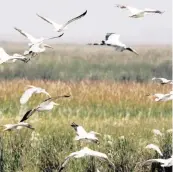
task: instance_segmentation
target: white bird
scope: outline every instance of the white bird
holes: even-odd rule
[[[49,93],[45,91],[46,90],[39,87],[37,87],[30,85],[28,85],[29,88],[24,92],[20,99],[20,103],[23,104],[25,104],[30,98],[33,94],[38,94],[43,93],[50,97],[51,97]]]
[[[45,100],[35,108],[32,109],[26,112],[20,121],[21,122],[22,122],[28,119],[34,112],[39,111],[37,112],[45,111],[49,111],[53,109],[54,105],[58,105],[56,106],[60,105],[52,101],[57,99],[60,98],[67,98],[71,96],[69,95],[62,95],[64,96],[60,96],[49,98]]]
[[[117,4],[116,7],[123,9],[125,9],[129,10],[131,14],[130,15],[129,17],[136,18],[140,18],[145,16],[145,15],[153,13],[158,14],[162,14],[165,12],[163,11],[162,11],[154,9],[147,9],[149,8],[143,9],[143,10],[128,6],[122,5]]]
[[[59,170],[59,172],[60,172],[64,169],[66,165],[69,161],[71,158],[80,158],[89,156],[90,157],[96,157],[101,160],[107,161],[110,167],[113,167],[111,168],[115,169],[114,165],[108,158],[106,154],[100,152],[94,151],[86,147],[85,147],[79,151],[71,153],[68,157],[66,157],[64,162],[62,164]]]
[[[100,44],[96,43],[92,44],[95,45],[104,45],[108,46],[115,47],[116,50],[122,52],[125,50],[131,51],[132,52],[136,54],[137,55],[139,54],[134,50],[131,48],[127,46],[121,42],[120,43],[119,37],[121,36],[115,33],[107,33],[105,37],[105,41],[104,39]]]
[[[170,93],[166,94],[156,93],[158,94],[148,94],[147,96],[151,97],[157,102],[162,101],[167,102],[165,101],[173,100],[173,92],[171,91]]]
[[[32,45],[37,43],[41,43],[46,40],[49,40],[58,38],[62,36],[64,34],[62,34],[58,36],[46,38],[42,37],[40,38],[36,38],[34,37],[30,34],[18,28],[14,27],[15,31],[16,30],[21,34],[27,38],[30,42],[31,43],[28,43],[29,46],[33,46]]]
[[[74,21],[79,19],[85,16],[87,12],[87,9],[85,12],[78,16],[70,20],[64,24],[62,25],[63,24],[58,24],[55,22],[49,19],[38,14],[36,15],[47,22],[52,25],[53,25],[54,29],[54,31],[59,32],[61,32],[67,29],[67,27],[65,27]]]
[[[32,44],[29,49],[30,50],[27,50],[24,52],[24,56],[30,55],[32,56],[28,58],[26,62],[28,62],[31,58],[36,56],[40,53],[44,52],[46,49],[47,48],[51,48],[52,49],[54,48],[46,44],[42,43],[35,43],[37,44]]]
[[[19,60],[25,62],[26,62],[27,58],[26,57],[19,54],[13,54],[12,56],[7,54],[4,49],[0,47],[0,64],[7,62],[11,63],[9,62],[16,62],[14,61]]]
[[[143,165],[147,165],[151,163],[156,162],[161,164],[161,167],[169,167],[173,166],[173,156],[170,157],[172,158],[164,159],[150,159],[144,162]]]
[[[158,78],[154,77],[153,76],[152,81],[156,80],[160,81],[161,84],[173,84],[173,81],[171,80],[169,80],[165,78]]]
[[[14,130],[16,130],[14,129],[19,130],[25,127],[30,129],[34,129],[30,124],[22,122],[21,122],[17,124],[7,124],[2,126],[6,128],[2,131],[9,131]]]
[[[153,144],[150,144],[145,147],[145,148],[149,149],[153,149],[154,150],[159,154],[162,156],[163,156],[163,155],[160,149],[157,145]]]
[[[86,131],[83,127],[78,125],[73,122],[71,125],[74,129],[76,131],[77,137],[76,135],[75,140],[82,140],[91,142],[98,143],[99,145],[99,141],[97,137],[95,136],[100,134],[98,133],[93,131],[87,132]]]

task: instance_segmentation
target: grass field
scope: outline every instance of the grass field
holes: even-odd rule
[[[123,53],[118,53],[111,49],[107,48],[102,49],[98,47],[94,48],[86,46],[63,46],[55,47],[55,51],[46,53],[34,59],[26,64],[19,62],[15,64],[4,64],[0,66],[1,77],[0,86],[0,125],[18,122],[27,110],[36,106],[47,97],[44,95],[34,95],[26,105],[21,106],[19,100],[27,85],[33,85],[44,88],[53,96],[65,94],[72,94],[71,98],[55,101],[61,105],[54,108],[51,112],[36,113],[27,121],[35,128],[35,132],[28,129],[16,131],[0,133],[0,172],[54,172],[59,168],[65,157],[72,152],[77,151],[86,146],[94,150],[107,154],[111,161],[115,164],[116,172],[161,172],[168,169],[161,168],[157,163],[149,166],[142,166],[144,161],[153,158],[158,158],[159,156],[155,151],[146,149],[145,146],[151,143],[158,145],[163,153],[163,158],[169,158],[172,154],[172,133],[166,131],[172,127],[172,102],[155,102],[146,94],[159,93],[168,93],[171,89],[170,85],[162,85],[151,82],[151,78],[155,76],[160,76],[170,78],[172,77],[171,51],[170,46],[161,47],[155,46],[136,47],[140,55],[139,57],[127,52]],[[112,171],[105,162],[101,162],[97,159],[87,158],[85,159],[71,160],[64,171],[73,172],[95,172],[97,168],[102,172]],[[81,125],[88,131],[95,131],[101,133],[99,137],[100,145],[75,142],[75,133],[70,125],[73,122]],[[12,46],[4,45],[5,48],[18,53],[23,51],[24,46]],[[153,134],[153,129],[158,129],[164,134],[161,136]],[[4,129],[0,127],[0,132]]]
[[[159,145],[164,154],[164,158],[168,158],[171,154],[171,140],[172,135],[169,132],[162,137],[153,135],[152,129],[158,129],[166,134],[166,130],[172,128],[171,118],[172,111],[171,106],[171,102],[153,102],[153,100],[145,96],[146,94],[160,92],[166,93],[170,91],[170,86],[161,86],[157,84],[117,83],[104,81],[98,82],[83,81],[78,83],[71,82],[67,83],[56,81],[42,81],[14,80],[12,81],[2,81],[0,85],[1,115],[1,124],[14,123],[18,121],[27,110],[36,105],[44,99],[44,95],[34,95],[26,106],[20,107],[19,99],[26,85],[29,84],[44,87],[52,95],[60,95],[65,93],[69,93],[73,96],[68,100],[59,100],[60,105],[51,112],[40,113],[32,116],[28,121],[36,128],[34,137],[32,131],[24,129],[18,132],[5,133],[1,134],[2,150],[2,171],[46,171],[46,169],[52,170],[58,168],[63,159],[70,153],[78,150],[87,144],[80,144],[74,140],[75,133],[69,125],[73,122],[82,125],[88,130],[93,130],[101,133],[100,142],[100,146],[89,144],[90,148],[106,153],[115,164],[117,171],[149,171],[148,167],[142,168],[140,165],[136,166],[137,162],[142,162],[150,158],[159,157],[156,153],[150,150],[146,150],[145,147],[147,144],[152,143]],[[83,160],[71,161],[65,171],[87,171],[94,164],[89,159]],[[103,171],[107,171],[107,168],[103,162],[101,165],[97,159],[94,166]]]

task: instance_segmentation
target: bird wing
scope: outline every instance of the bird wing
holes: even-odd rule
[[[163,156],[163,155],[160,149],[157,145],[153,144],[150,144],[145,147],[147,148],[152,149],[156,151],[162,156]]]
[[[66,157],[59,170],[57,171],[60,172],[65,168],[65,167],[71,158],[75,156],[76,154],[76,152],[71,153],[68,157]]]
[[[36,15],[45,21],[52,25],[56,28],[60,28],[58,27],[62,26],[53,21],[49,19],[38,14]]]
[[[167,82],[167,79],[165,78],[154,78],[156,77],[152,78],[152,80],[160,80],[162,82]]]
[[[21,122],[22,122],[28,119],[33,113],[37,111],[36,107],[35,109],[32,109],[26,112],[20,121]]]
[[[24,31],[18,28],[14,27],[15,31],[16,29],[17,31],[28,39],[31,41],[29,42],[33,42],[37,39],[35,38],[31,35]]]
[[[116,4],[116,7],[123,9],[127,9],[128,10],[133,14],[139,13],[141,10],[138,9],[133,7],[124,5]]]
[[[150,159],[146,161],[145,160],[144,165],[149,163],[156,162],[163,164],[167,161],[164,159]]]
[[[64,34],[63,32],[62,34],[57,36],[53,37],[46,38],[39,42],[37,43],[42,43],[43,41],[48,40],[59,38],[63,36]],[[33,45],[32,43],[31,46]]]
[[[144,8],[144,12],[149,13],[160,13],[161,14],[165,12],[159,10],[146,8],[145,10]]]
[[[33,87],[28,89],[23,93],[23,94],[20,99],[20,103],[23,104],[24,104],[29,100],[32,95],[37,89],[37,87]]]
[[[86,130],[81,126],[78,126],[77,129],[76,133],[78,134],[76,135],[83,137],[81,136],[86,136],[87,134]]]
[[[105,37],[106,42],[108,40],[114,39],[112,40],[118,40],[120,36],[119,34],[113,33],[107,33]]]
[[[2,64],[4,62],[9,60],[9,56],[5,51],[4,49],[0,47],[0,64]]]
[[[87,12],[87,9],[85,12],[78,16],[70,20],[64,24],[61,28],[62,29],[66,27],[66,26],[74,21],[79,19],[85,16]]]
[[[112,44],[110,45],[114,44],[112,45],[120,44],[120,43],[119,39],[120,35],[115,33],[107,33],[105,37],[106,43],[107,44]]]

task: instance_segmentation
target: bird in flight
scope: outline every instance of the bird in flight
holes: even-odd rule
[[[158,78],[154,77],[153,76],[152,81],[156,81],[154,80],[161,82],[159,83],[164,85],[165,84],[173,84],[173,81],[171,80],[169,80],[165,78]]]
[[[129,6],[122,5],[118,4],[117,4],[114,6],[122,9],[126,9],[129,10],[131,14],[130,13],[129,17],[134,18],[140,18],[145,16],[145,15],[153,13],[158,14],[162,14],[165,12],[163,11],[152,9],[147,9],[149,8],[143,9],[144,10],[139,9]]]
[[[149,94],[145,96],[147,96],[151,97],[157,102],[162,101],[167,102],[165,101],[173,100],[173,91],[170,91],[170,93],[164,94],[159,93],[155,94]]]
[[[27,39],[31,42],[27,44],[30,46],[32,46],[34,44],[39,43],[43,43],[43,41],[48,40],[55,39],[60,37],[64,34],[62,34],[58,36],[51,37],[47,38],[42,37],[40,38],[36,38],[34,37],[30,34],[18,28],[14,27],[15,31],[16,30],[21,34],[27,38]]]
[[[30,85],[27,86],[30,87],[26,90],[25,91],[21,97],[20,100],[20,104],[25,104],[30,98],[33,94],[38,94],[43,93],[50,97],[51,97],[49,93],[46,91],[44,91],[46,90],[39,87],[37,87]]]
[[[19,130],[25,127],[26,128],[32,129],[33,130],[34,129],[30,124],[22,122],[15,124],[6,124],[2,126],[6,128],[2,131],[8,131],[15,130]]]
[[[56,102],[52,101],[60,98],[68,98],[71,96],[69,95],[61,95],[63,96],[52,97],[45,100],[40,104],[36,107],[26,112],[20,121],[21,122],[22,122],[28,119],[31,115],[37,111],[39,112],[44,111],[49,111],[53,109],[54,105],[58,106],[60,104],[54,103]]]
[[[107,33],[105,37],[105,40],[102,40],[101,43],[95,43],[92,45],[96,44],[94,45],[103,45],[108,46],[115,47],[116,50],[122,52],[126,50],[130,51],[137,55],[139,54],[133,49],[129,47],[122,43],[119,39],[120,35],[115,33]]]
[[[67,25],[68,25],[73,22],[85,16],[87,12],[87,9],[85,12],[78,16],[74,18],[73,18],[65,23],[66,24],[61,25],[63,24],[58,24],[55,22],[49,19],[38,14],[36,15],[39,17],[50,24],[53,25],[54,29],[54,31],[59,32],[61,32],[67,29]]]
[[[99,141],[97,137],[96,136],[96,135],[100,135],[100,134],[93,131],[87,132],[86,131],[83,127],[78,125],[73,122],[71,125],[74,129],[76,131],[77,137],[76,135],[75,140],[82,140],[92,142],[99,144]]]
[[[17,60],[25,62],[27,62],[27,58],[26,57],[19,54],[8,55],[3,48],[0,47],[0,64],[7,62],[8,63],[13,63]]]
[[[70,155],[66,157],[59,170],[59,172],[61,172],[65,167],[69,161],[70,159],[75,158],[91,157],[95,157],[99,159],[100,160],[102,160],[108,162],[109,166],[114,170],[115,168],[114,164],[109,160],[106,154],[100,152],[94,151],[86,147],[85,147],[79,151],[71,153]]]

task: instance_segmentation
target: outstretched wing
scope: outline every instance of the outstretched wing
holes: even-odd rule
[[[20,99],[20,103],[23,104],[24,104],[29,100],[32,95],[37,89],[37,87],[33,87],[28,89],[23,93],[23,94]]]
[[[76,152],[73,152],[75,153],[71,153],[68,157],[66,157],[59,170],[57,171],[60,172],[65,168],[65,167],[71,158],[75,156],[76,154]]]
[[[66,26],[74,21],[79,19],[85,16],[87,12],[87,9],[85,12],[78,16],[70,20],[61,27],[61,30],[66,27]]]
[[[35,112],[36,112],[36,109],[32,109],[28,111],[24,114],[24,115],[22,119],[19,121],[22,122],[26,120]]]
[[[78,136],[83,136],[87,135],[87,133],[85,129],[81,126],[79,126],[78,125],[77,130],[76,132]]]
[[[155,150],[156,151],[162,156],[163,156],[163,155],[160,149],[157,145],[151,144],[150,144],[146,146],[146,148]]]
[[[18,28],[14,27],[15,31],[16,29],[17,31],[28,39],[31,41],[29,42],[33,42],[37,39],[35,38],[31,35],[24,31]]]
[[[113,33],[107,33],[105,37],[106,42],[108,40],[118,40],[120,36],[119,34]]]
[[[4,49],[0,47],[0,64],[8,60],[9,59],[9,55],[6,53]]]
[[[124,5],[116,4],[116,7],[123,9],[127,9],[128,10],[133,14],[140,12],[141,10],[138,9],[133,7]]]
[[[147,13],[156,13],[161,14],[165,12],[163,11],[162,11],[154,9],[150,9],[146,8],[144,11]]]
[[[56,28],[60,27],[60,25],[53,21],[48,18],[42,16],[38,14],[36,14],[36,15],[45,21],[52,25]]]

